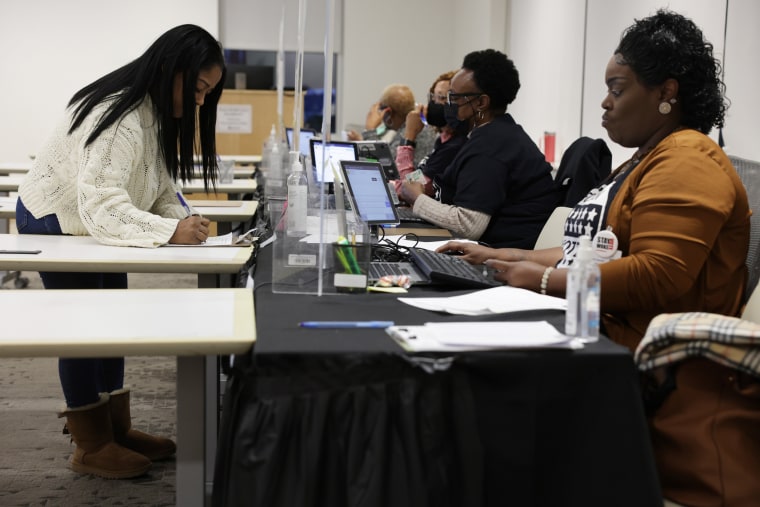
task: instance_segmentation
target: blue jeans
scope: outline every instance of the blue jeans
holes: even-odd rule
[[[59,376],[67,406],[71,408],[79,407],[97,402],[101,392],[110,392],[123,387],[124,371],[124,357],[119,358],[101,358],[59,359]],[[58,272],[39,272],[45,289],[127,289],[127,273],[80,273]],[[56,215],[52,214],[37,219],[26,208],[19,197],[17,202],[16,215],[16,223],[19,234],[40,234],[63,235]]]

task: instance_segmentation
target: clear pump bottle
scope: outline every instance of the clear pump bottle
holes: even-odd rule
[[[293,157],[291,152],[293,160],[290,174],[287,179],[287,232],[289,236],[302,236],[306,235],[307,229],[308,195],[308,182],[302,165],[297,155]]]
[[[567,305],[565,324],[565,335],[576,338],[586,342],[594,342],[598,340],[599,334],[600,304],[600,269],[594,258],[590,236],[581,236],[579,250],[573,263],[568,272],[566,293]]]

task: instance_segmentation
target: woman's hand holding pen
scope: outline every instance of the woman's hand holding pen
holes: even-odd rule
[[[210,220],[198,215],[191,215],[179,221],[176,229],[169,241],[170,244],[200,244],[206,241],[208,237]]]
[[[423,106],[419,105],[407,114],[405,122],[404,136],[406,140],[415,141],[418,134],[423,130],[424,126],[422,118],[423,112]]]

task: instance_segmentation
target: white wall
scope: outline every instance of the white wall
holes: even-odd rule
[[[225,47],[236,49],[277,50],[279,43],[280,24],[283,6],[285,10],[285,18],[283,34],[283,46],[286,51],[296,51],[298,47],[298,32],[299,0],[219,0],[220,10],[220,35]],[[306,0],[305,32],[304,37],[304,50],[322,52],[324,48],[326,21],[326,0]],[[333,26],[334,50],[340,53],[342,36],[342,0],[335,0],[335,14]]]
[[[418,103],[425,102],[428,89],[434,78],[443,72],[458,68],[461,62],[461,55],[456,54],[454,40],[447,35],[455,31],[456,21],[455,16],[445,15],[457,7],[457,0],[441,0],[434,3],[428,1],[386,0],[379,2],[372,0],[345,0],[344,50],[340,60],[343,71],[343,85],[339,95],[338,110],[343,113],[337,123],[342,128],[349,124],[364,124],[366,114],[371,104],[377,101],[386,85],[393,83],[408,84],[412,89]]]
[[[601,102],[605,94],[604,71],[623,30],[637,18],[642,18],[665,6],[692,18],[714,46],[715,56],[725,62],[725,80],[728,98],[733,102],[727,114],[724,136],[728,153],[760,161],[760,151],[758,119],[760,115],[760,95],[757,91],[759,69],[754,63],[760,50],[760,34],[756,26],[760,16],[760,3],[755,0],[731,0],[728,4],[727,34],[724,60],[724,24],[726,20],[726,0],[670,0],[665,4],[659,0],[640,0],[636,2],[601,0],[512,0],[510,4],[508,53],[519,69],[523,85],[510,111],[536,141],[544,130],[557,130],[560,151],[580,135],[605,138],[613,153],[613,166],[627,160],[631,152],[611,142],[601,124]],[[710,135],[717,140],[717,130]]]
[[[730,0],[729,6],[726,47],[725,71],[726,95],[733,102],[727,113],[724,135],[727,152],[747,159],[760,160],[760,100],[758,70],[758,54],[760,54],[760,31],[757,26],[760,19],[760,3],[756,0]]]
[[[218,0],[131,0],[127,2],[96,0],[4,0],[0,6],[0,45],[3,49],[0,67],[0,113],[0,160],[7,162],[25,161],[44,143],[54,126],[62,117],[67,102],[76,91],[93,80],[139,56],[161,33],[174,26],[185,23],[199,24],[218,37]]]
[[[336,0],[338,14],[335,45],[338,54],[338,129],[350,123],[363,124],[366,111],[388,83],[401,82],[411,86],[419,102],[423,102],[431,80],[441,72],[459,67],[466,52],[492,47],[506,52],[516,62],[523,85],[510,111],[535,140],[545,130],[557,131],[560,150],[580,135],[608,138],[600,125],[601,102],[606,89],[602,74],[623,29],[637,17],[644,17],[663,5],[662,0],[469,0],[465,3],[458,0]],[[219,35],[226,47],[235,48],[236,43],[252,45],[236,49],[276,49],[282,1],[287,5],[286,48],[295,49],[296,0],[135,0],[125,3],[90,0],[4,0],[0,20],[0,43],[5,50],[0,68],[2,122],[0,128],[0,161],[21,161],[37,150],[61,115],[66,101],[83,85],[138,55],[165,29],[184,22],[194,22]],[[730,153],[760,160],[757,120],[760,109],[760,95],[756,92],[760,71],[754,63],[760,50],[760,34],[755,27],[760,16],[760,3],[755,0],[731,0],[729,5],[726,71],[727,96],[732,100],[724,133]],[[717,56],[722,56],[726,0],[669,0],[668,6],[693,18],[715,46]],[[319,51],[323,50],[325,0],[310,0],[305,48]],[[631,153],[610,143],[617,164]],[[254,39],[244,42],[231,27],[240,27]]]
[[[606,66],[618,43],[623,30],[637,19],[648,16],[663,6],[662,0],[639,0],[635,2],[611,2],[607,0],[588,0],[588,16],[586,44],[585,83],[583,97],[582,135],[606,140],[613,154],[613,168],[629,158],[633,150],[625,149],[611,142],[601,124],[601,103],[607,88],[604,82],[604,74]],[[725,0],[669,0],[668,7],[672,10],[691,18],[702,30],[707,40],[713,43],[717,57],[722,57],[725,10]]]
[[[545,130],[557,133],[557,162],[566,146],[580,136],[584,51],[585,0],[532,0],[528,1],[515,1],[511,3],[510,25],[507,53],[514,62],[520,74],[521,87],[515,102],[507,109],[537,143]]]
[[[356,124],[363,125],[368,107],[378,99],[384,87],[392,82],[410,85],[418,103],[426,102],[426,95],[433,80],[441,73],[459,68],[466,53],[474,50],[493,47],[504,51],[507,28],[507,2],[503,0],[469,0],[465,2],[458,0],[386,0],[379,2],[372,0],[344,0],[344,50],[341,61],[344,74],[342,91],[339,95],[339,125]]]

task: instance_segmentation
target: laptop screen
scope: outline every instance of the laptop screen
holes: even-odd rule
[[[371,225],[387,225],[400,223],[384,174],[382,166],[379,162],[351,161],[340,161],[342,174],[354,209],[363,221]]]
[[[316,131],[312,129],[299,129],[299,151],[304,158],[310,156],[310,139],[316,135]],[[287,127],[286,130],[287,140],[289,148],[293,149],[293,128]]]
[[[336,170],[340,171],[339,160],[355,161],[357,157],[356,143],[344,141],[332,141],[327,143],[326,158],[328,165],[325,169],[324,174],[324,182],[329,183],[334,182],[333,170],[329,164],[333,160]],[[322,183],[322,161],[323,139],[312,138],[310,141],[311,145],[311,150],[312,164],[315,171],[315,181]]]

